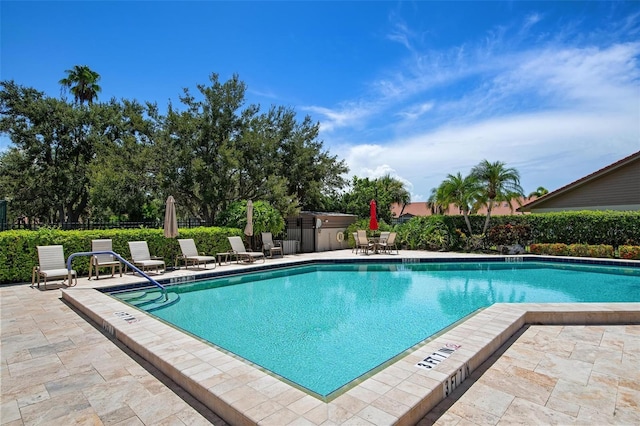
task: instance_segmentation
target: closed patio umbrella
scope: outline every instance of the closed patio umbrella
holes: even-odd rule
[[[175,206],[175,201],[173,196],[169,196],[166,201],[165,217],[164,224],[164,236],[168,238],[175,238],[178,234],[178,227]]]
[[[370,203],[370,222],[369,226],[370,230],[374,231],[378,229],[377,214],[377,207],[376,202],[373,198]]]
[[[244,233],[248,236],[253,236],[253,204],[251,200],[248,200],[247,205],[247,223],[245,227]]]

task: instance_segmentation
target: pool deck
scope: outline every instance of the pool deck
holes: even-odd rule
[[[171,425],[227,424],[303,425],[474,424],[640,424],[640,303],[578,304],[495,304],[409,351],[404,356],[360,380],[358,384],[326,403],[258,368],[179,331],[92,288],[140,281],[140,277],[130,275],[96,280],[81,278],[75,288],[52,285],[50,290],[32,288],[27,284],[0,286],[0,341],[1,370],[0,425],[44,424]],[[366,257],[345,250],[268,259],[266,264],[294,263],[307,259],[342,259]],[[476,257],[471,255],[411,251],[396,255],[370,255],[371,259]],[[185,277],[198,273],[184,268],[158,277]],[[219,265],[216,270],[247,270],[247,265]],[[420,363],[434,367],[427,369],[416,366]]]

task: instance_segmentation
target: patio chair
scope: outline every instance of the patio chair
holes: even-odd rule
[[[209,256],[205,255],[197,250],[195,243],[193,239],[178,239],[182,254],[181,258],[185,263],[185,267],[188,268],[190,263],[195,267],[199,268],[202,263],[205,269],[207,262],[213,262],[213,266],[215,270],[216,264],[216,256]]]
[[[380,246],[383,252],[388,252],[390,255],[394,247],[396,250],[396,254],[399,254],[399,250],[398,250],[396,242],[395,243],[397,233],[395,232],[391,232],[385,242],[380,241]]]
[[[387,238],[388,239],[391,232],[387,231],[383,231],[380,233],[379,242],[381,243],[386,242]]]
[[[164,260],[158,257],[151,257],[146,241],[130,241],[128,243],[130,250],[133,265],[137,266],[144,272],[150,268],[154,268],[158,273],[161,265],[163,270],[166,270],[166,266]]]
[[[91,258],[89,268],[89,279],[91,279],[94,270],[96,280],[99,280],[99,269],[111,267],[111,277],[114,277],[116,265],[118,267],[120,276],[122,278],[122,264],[112,254],[94,254]],[[92,246],[91,251],[113,251],[112,246],[112,239],[98,239],[91,242]]]
[[[64,249],[62,245],[51,245],[49,246],[37,246],[38,256],[38,266],[33,267],[32,276],[32,281],[31,286],[32,288],[37,278],[37,286],[39,289],[41,277],[44,277],[44,287],[46,290],[47,280],[53,278],[63,278],[63,285],[65,278],[69,280],[68,286],[72,286],[77,284],[77,274],[75,270],[68,270],[65,263]],[[75,278],[75,284],[73,284],[72,278]]]
[[[262,236],[263,248],[263,253],[269,252],[269,257],[272,258],[274,253],[278,254],[283,257],[283,250],[281,246],[274,243],[271,232],[264,232],[260,235]]]
[[[359,250],[364,251],[366,255],[371,250],[375,249],[375,244],[369,241],[365,230],[357,230],[357,243]]]
[[[248,263],[252,263],[257,259],[262,259],[263,262],[265,262],[265,258],[264,253],[260,252],[256,252],[250,251],[246,249],[242,240],[240,236],[227,237],[231,246],[231,249],[235,256],[238,261],[243,261]]]

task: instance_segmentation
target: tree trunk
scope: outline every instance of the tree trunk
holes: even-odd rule
[[[470,222],[468,215],[468,212],[465,210],[463,210],[463,216],[467,225],[469,232],[469,233],[470,238],[473,234]]]
[[[483,229],[483,234],[487,234],[486,233],[489,223],[492,209],[493,201],[490,201],[488,205],[487,215],[485,221],[485,223]]]

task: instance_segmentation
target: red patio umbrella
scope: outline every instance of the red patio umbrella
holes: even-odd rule
[[[370,222],[369,226],[370,230],[374,231],[378,229],[377,214],[377,207],[376,202],[373,198],[370,203]]]

